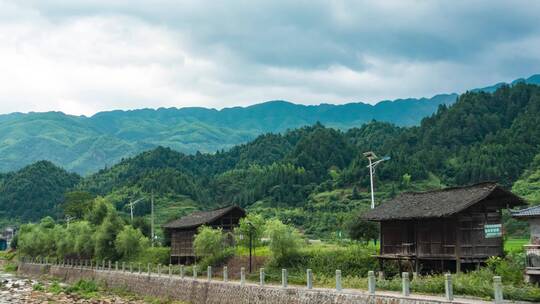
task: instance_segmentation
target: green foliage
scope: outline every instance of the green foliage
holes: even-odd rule
[[[77,294],[86,299],[94,298],[97,296],[100,289],[99,285],[94,281],[92,280],[80,280],[76,283],[66,288],[66,292],[69,293]]]
[[[154,264],[162,264],[164,265],[169,263],[170,253],[170,247],[148,247],[141,251],[134,262],[136,262],[145,265],[149,263]]]
[[[2,271],[3,270],[4,272],[15,273],[16,273],[18,269],[18,265],[17,263],[13,263],[9,262],[10,263],[4,263]]]
[[[102,223],[98,226],[96,231],[94,235],[94,243],[95,241],[94,253],[95,257],[99,260],[105,259],[110,260],[117,260],[120,256],[115,249],[115,242],[119,233],[123,227],[123,223],[121,219],[114,213],[109,213],[105,218]]]
[[[266,223],[264,219],[261,215],[253,213],[249,213],[246,217],[241,219],[238,226],[234,231],[236,236],[237,244],[245,247],[249,247],[250,243],[250,236],[252,240],[252,246],[257,247],[261,245],[261,239],[266,229],[265,224]]]
[[[198,230],[193,243],[195,254],[199,257],[205,257],[214,255],[218,253],[223,250],[225,241],[223,232],[221,228],[215,229],[205,226],[201,226]]]
[[[38,282],[39,283],[36,283],[32,285],[32,289],[35,291],[44,291],[45,289],[44,285],[43,284]]]
[[[18,218],[21,222],[36,221],[45,216],[54,216],[58,215],[60,211],[56,208],[64,199],[64,193],[73,187],[81,180],[77,174],[69,173],[49,162],[41,161],[15,172],[10,173],[4,176],[0,176],[0,218],[9,218],[13,221]]]
[[[82,219],[84,215],[89,212],[92,207],[92,203],[96,196],[88,192],[80,191],[73,191],[65,194],[64,201],[62,205],[63,213],[67,216],[78,219]]]
[[[349,223],[349,236],[354,240],[359,240],[367,242],[371,240],[377,240],[379,236],[379,224],[377,223],[356,218]]]
[[[208,267],[206,266],[218,267],[222,266],[227,263],[228,260],[234,256],[235,252],[234,248],[230,247],[228,247],[221,250],[211,255],[205,256],[198,264],[198,265],[201,269],[205,269]]]
[[[535,205],[540,203],[540,154],[537,154],[528,169],[524,172],[519,180],[515,182],[512,188],[513,192],[525,198],[530,203]]]
[[[141,231],[130,226],[126,225],[118,234],[115,241],[115,247],[118,254],[124,258],[129,260],[136,256],[146,248],[150,246],[150,240],[143,235]]]
[[[377,261],[373,256],[377,251],[372,247],[360,245],[350,245],[331,248],[309,248],[302,251],[306,261],[302,268],[306,269],[308,268],[312,269],[315,273],[329,275],[334,274],[336,269],[341,269],[344,276],[354,276],[352,275],[366,276],[368,271],[377,269]]]
[[[298,255],[302,240],[300,234],[294,227],[287,225],[276,219],[267,222],[266,227],[266,231],[265,233],[269,239],[269,246],[275,264],[280,265],[286,265],[291,263]]]

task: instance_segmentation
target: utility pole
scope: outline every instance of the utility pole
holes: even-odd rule
[[[154,195],[152,190],[151,199],[151,236],[152,240],[151,241],[151,246],[154,247],[155,236],[154,219]]]
[[[370,171],[370,175],[371,197],[371,209],[375,209],[374,183],[374,178],[375,168],[378,164],[382,162],[390,159],[390,157],[386,156],[381,159],[374,162],[372,161],[377,159],[378,158],[374,152],[370,151],[362,154],[367,158],[368,158],[369,163],[368,167]]]

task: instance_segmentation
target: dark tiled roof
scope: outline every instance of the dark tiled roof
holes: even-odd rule
[[[512,211],[512,216],[515,217],[540,217],[540,204],[539,206],[535,206],[520,210],[516,210]]]
[[[377,221],[424,218],[435,218],[449,216],[457,213],[489,197],[492,198],[502,199],[510,206],[524,205],[526,203],[522,199],[492,182],[488,182],[462,187],[456,187],[424,192],[411,192],[403,193],[392,199],[369,211],[363,216],[365,219]]]
[[[208,224],[231,211],[235,209],[239,209],[243,212],[245,211],[239,207],[235,206],[231,206],[223,208],[209,211],[200,211],[170,222],[162,226],[164,228],[191,228],[200,226]]]

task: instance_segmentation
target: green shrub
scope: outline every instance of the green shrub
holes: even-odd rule
[[[300,245],[302,240],[297,229],[291,226],[283,224],[280,220],[274,219],[275,220],[268,221],[266,225],[266,234],[270,240],[269,247],[272,254],[273,263],[280,266],[284,266],[293,265],[301,260],[302,257],[299,253]]]
[[[170,254],[170,247],[149,247],[141,251],[134,262],[141,263],[143,266],[149,263],[154,264],[162,264],[164,265],[169,264]]]
[[[246,218],[242,218],[239,223],[239,226],[234,230],[237,242],[238,245],[246,247],[249,247],[250,235],[251,233],[252,242],[252,246],[256,247],[261,245],[261,238],[265,230],[265,221],[263,217],[259,214],[249,213]]]
[[[45,289],[43,285],[44,284],[37,282],[39,283],[36,283],[32,285],[32,289],[35,291],[44,291]]]
[[[18,268],[18,265],[15,263],[5,263],[3,267],[3,271],[8,272],[14,273],[17,272]]]
[[[144,236],[140,230],[136,229],[129,225],[126,225],[119,233],[116,238],[115,243],[115,247],[117,252],[123,259],[130,260],[133,258],[150,245],[150,241]]]
[[[55,294],[59,294],[60,293],[64,290],[57,281],[53,281],[49,287],[47,288],[48,292]]]
[[[79,295],[84,298],[91,298],[96,297],[99,291],[99,286],[95,281],[91,280],[80,280],[75,284],[66,288],[66,292],[70,293],[74,293]]]
[[[223,232],[221,228],[215,229],[205,226],[203,226],[198,229],[198,233],[195,237],[193,245],[194,246],[195,254],[199,257],[206,257],[214,255],[218,253],[223,250],[224,244],[224,237]]]
[[[229,259],[234,256],[235,252],[234,248],[230,247],[223,250],[222,250],[215,254],[207,256],[201,260],[199,264],[198,265],[201,269],[205,270],[208,266],[217,267],[221,266],[225,264],[226,264]]]

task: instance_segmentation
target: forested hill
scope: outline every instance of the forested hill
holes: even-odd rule
[[[494,179],[509,188],[520,179],[518,193],[534,184],[539,161],[533,161],[540,152],[540,86],[518,83],[513,86],[503,86],[493,93],[471,92],[461,95],[456,103],[449,107],[441,105],[435,114],[422,120],[418,127],[399,127],[385,122],[371,122],[345,132],[318,124],[289,131],[282,134],[264,134],[246,144],[213,154],[186,154],[160,147],[126,159],[111,167],[85,178],[74,187],[65,187],[66,192],[73,189],[103,196],[115,204],[118,209],[127,211],[128,200],[155,195],[159,223],[197,209],[205,209],[230,204],[237,204],[271,216],[277,216],[304,228],[307,233],[319,235],[344,224],[368,203],[368,174],[362,152],[372,150],[381,155],[387,155],[392,158],[377,168],[377,199],[382,200],[405,190],[418,190],[449,185],[460,185]],[[148,215],[148,204],[141,203],[136,211],[137,215]],[[47,215],[51,211],[43,208],[42,212]]]
[[[380,199],[415,186],[420,189],[445,185],[461,185],[493,179],[510,188],[534,164],[533,159],[540,151],[540,87],[520,83],[510,87],[505,85],[492,94],[481,92],[463,94],[452,107],[441,106],[436,114],[424,119],[418,127],[398,127],[388,123],[374,122],[344,132],[318,124],[290,131],[282,135],[270,134],[264,135],[251,142],[214,155],[204,154],[187,155],[165,148],[158,148],[122,162],[87,178],[79,185],[79,189],[110,197],[122,209],[129,198],[153,191],[166,204],[175,203],[169,217],[196,208],[209,208],[232,203],[269,212],[277,208],[292,210],[286,216],[289,220],[301,225],[308,222],[305,217],[319,212],[351,214],[352,209],[362,208],[361,202],[369,184],[363,152],[372,150],[381,155],[389,155],[392,159],[377,168]],[[350,203],[355,195],[358,201]],[[321,198],[324,192],[329,197]]]
[[[62,210],[57,208],[64,201],[64,194],[70,189],[74,188],[80,181],[80,177],[76,174],[68,172],[47,161],[41,161],[26,167],[16,172],[5,174],[0,174],[0,224],[9,220],[18,221],[36,221],[45,215],[50,215],[59,216]]]
[[[283,101],[273,101],[246,107],[227,108],[220,110],[201,108],[164,109],[102,112],[90,117],[69,116],[59,112],[0,115],[0,172],[14,171],[39,160],[48,160],[68,170],[84,175],[115,164],[122,159],[161,146],[168,147],[187,154],[192,154],[198,151],[211,153],[253,140],[260,134],[270,133],[278,133],[320,122],[326,126],[343,130],[360,126],[364,123],[374,120],[393,123],[398,126],[417,126],[424,117],[432,115],[440,105],[452,105],[457,98],[457,94],[441,94],[428,99],[402,99],[391,101],[383,101],[373,105],[361,103],[352,103],[341,105],[322,104],[315,106],[305,106]],[[540,74],[524,79],[515,80],[513,84],[520,82],[540,84]],[[492,92],[504,84],[497,84],[493,86],[474,90],[478,91]]]
[[[458,95],[450,94],[436,96],[429,99],[407,99],[381,102],[374,106],[362,103],[351,103],[343,105],[322,104],[315,106],[305,106],[283,101],[272,101],[243,108],[237,107],[220,110],[201,108],[164,109],[102,112],[88,118],[67,115],[58,112],[0,115],[0,172],[14,170],[36,161],[44,159],[49,160],[71,171],[86,174],[114,164],[124,157],[128,157],[159,146],[169,147],[185,153],[206,152],[214,152],[220,149],[227,149],[253,139],[257,136],[269,132],[275,133],[312,124],[319,121],[328,126],[344,129],[358,126],[373,119],[390,122],[400,125],[416,125],[424,117],[432,114],[440,104],[452,104]]]

